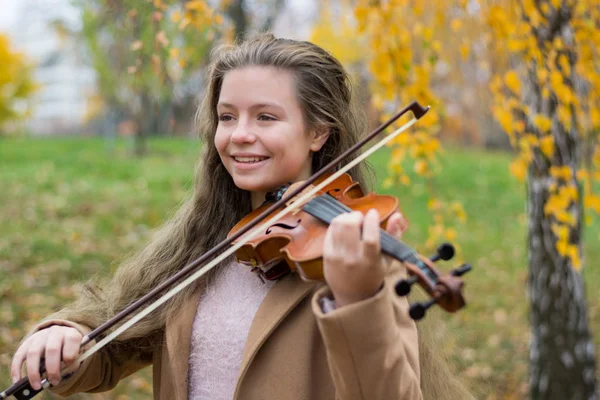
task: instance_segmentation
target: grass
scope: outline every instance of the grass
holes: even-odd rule
[[[150,154],[142,159],[129,158],[126,143],[120,142],[109,152],[103,140],[90,138],[40,139],[21,138],[0,141],[0,334],[0,391],[8,386],[10,360],[21,338],[36,322],[73,298],[81,282],[94,275],[110,275],[124,256],[141,248],[154,228],[161,224],[178,205],[192,184],[194,164],[199,152],[198,141],[186,139],[163,139],[150,141]],[[510,155],[470,149],[453,148],[444,152],[441,159],[441,172],[430,187],[442,199],[461,202],[468,215],[466,223],[457,227],[458,261],[441,264],[443,269],[456,266],[460,260],[471,262],[475,270],[465,276],[468,307],[457,314],[441,316],[447,329],[440,330],[440,350],[449,351],[460,372],[479,393],[479,399],[524,398],[527,392],[528,328],[526,286],[527,268],[525,210],[525,186],[508,175]],[[425,255],[434,250],[424,246],[432,220],[427,208],[428,195],[424,184],[414,183],[408,187],[396,187],[381,191],[397,195],[401,209],[412,223],[404,239]],[[592,333],[600,333],[600,300],[595,294],[600,288],[600,271],[595,263],[600,257],[597,221],[585,231],[585,276],[589,301],[589,315]],[[109,394],[83,395],[79,398],[151,398],[150,370],[128,378]],[[385,174],[386,151],[375,154],[373,162],[380,178]]]

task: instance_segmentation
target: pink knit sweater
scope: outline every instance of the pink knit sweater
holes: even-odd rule
[[[249,267],[233,262],[217,273],[214,279],[208,286],[205,293],[201,297],[193,325],[189,363],[189,384],[188,391],[190,400],[208,399],[213,400],[232,399],[235,390],[245,343],[254,316],[265,296],[274,283],[269,281],[263,283],[251,272]]]

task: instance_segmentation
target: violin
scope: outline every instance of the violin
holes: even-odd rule
[[[364,195],[358,184],[352,182],[348,175],[343,176],[347,171],[411,126],[430,109],[413,102],[306,180],[279,191],[274,197],[236,224],[227,238],[138,299],[83,337],[81,347],[96,341],[92,346],[79,356],[76,362],[80,363],[94,354],[122,333],[165,303],[217,265],[235,253],[239,260],[252,265],[259,269],[262,275],[269,278],[281,273],[274,266],[284,264],[291,270],[296,270],[303,279],[310,280],[322,279],[322,236],[327,224],[340,213],[377,208],[382,218],[382,226],[397,207],[397,200],[390,196]],[[409,272],[410,278],[398,282],[395,286],[396,293],[401,296],[408,295],[413,284],[418,283],[432,297],[428,302],[412,304],[408,313],[415,320],[421,319],[432,305],[438,304],[447,312],[455,312],[466,305],[462,293],[463,281],[459,278],[472,267],[466,264],[443,276],[432,264],[439,259],[450,259],[455,251],[450,245],[440,246],[437,255],[429,259],[421,256],[407,245],[383,231],[381,235],[382,251],[403,263]],[[34,390],[25,376],[0,394],[0,400],[13,396],[18,400],[29,400],[51,385],[47,378],[42,380],[42,389]],[[414,117],[332,174],[328,173],[410,110]],[[309,233],[314,235],[315,240],[310,239]],[[41,373],[46,371],[42,364]],[[63,378],[68,377],[63,370]]]
[[[350,175],[344,173],[321,189],[297,209],[286,213],[276,222],[269,226],[259,235],[243,243],[236,253],[236,260],[251,267],[262,279],[275,280],[289,272],[296,271],[304,281],[316,281],[323,280],[323,244],[328,225],[338,215],[357,210],[364,214],[370,209],[376,209],[380,216],[381,251],[403,263],[409,274],[409,278],[398,281],[394,289],[399,296],[406,296],[411,290],[411,286],[417,282],[433,299],[425,303],[415,303],[410,306],[409,314],[415,321],[423,318],[428,308],[438,303],[445,311],[454,312],[466,305],[462,294],[463,282],[459,277],[471,270],[470,264],[464,264],[443,276],[433,264],[438,260],[448,260],[454,256],[454,247],[446,242],[438,248],[438,254],[430,258],[423,257],[403,242],[384,231],[388,219],[398,208],[398,199],[392,196],[372,193],[364,195],[359,183],[353,181]],[[287,187],[283,187],[268,195],[268,200],[237,223],[230,231],[228,236],[234,235],[249,222],[253,220],[275,201],[284,198],[287,190],[300,182]],[[295,200],[289,199],[284,206],[290,206]],[[285,207],[281,206],[275,213],[279,212]]]

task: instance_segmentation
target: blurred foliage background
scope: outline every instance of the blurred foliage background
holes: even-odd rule
[[[533,393],[529,365],[529,342],[538,334],[530,316],[531,249],[531,205],[542,207],[543,220],[548,223],[554,260],[586,282],[587,301],[576,300],[598,347],[600,273],[595,262],[599,257],[600,107],[600,1],[569,1],[455,0],[435,3],[418,0],[345,1],[277,0],[28,0],[17,3],[12,25],[0,33],[0,269],[0,387],[8,386],[10,360],[20,339],[35,322],[75,297],[80,284],[90,277],[110,275],[126,254],[142,249],[152,231],[174,211],[191,186],[193,166],[201,147],[194,133],[194,115],[204,91],[204,74],[212,48],[269,29],[279,36],[312,41],[334,53],[349,69],[372,127],[414,99],[433,108],[412,130],[374,157],[381,192],[396,194],[411,225],[405,239],[426,255],[443,240],[457,244],[459,261],[470,261],[476,270],[466,277],[468,308],[453,316],[440,315],[446,329],[440,330],[440,351],[447,352],[466,381],[481,399],[521,399]],[[126,380],[108,394],[84,395],[80,398],[151,398],[151,374],[148,370]],[[531,203],[532,176],[546,182],[543,205]]]

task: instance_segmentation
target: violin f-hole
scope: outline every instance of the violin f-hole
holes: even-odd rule
[[[298,227],[301,223],[301,219],[298,219],[296,223],[296,225],[289,225],[285,223],[277,223],[271,226],[266,230],[266,234],[270,234],[271,233],[271,229],[275,227],[280,227],[280,228],[292,230]]]

